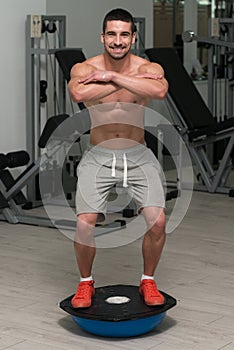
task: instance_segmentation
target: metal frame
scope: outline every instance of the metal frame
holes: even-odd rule
[[[135,24],[137,28],[137,33],[136,31],[137,39],[138,39],[135,43],[134,47],[131,51],[135,54],[139,56],[140,56],[144,55],[145,45],[145,22],[146,22],[144,17],[134,17],[133,19]]]
[[[215,37],[210,37],[206,38],[202,37],[195,37],[195,40],[199,42],[210,44],[208,51],[208,106],[214,115],[214,85],[215,81],[214,74],[214,58],[217,62],[217,57],[215,57],[215,47],[221,47],[227,50],[234,50],[233,33],[231,33],[232,35],[225,40],[224,39],[219,39]],[[227,115],[232,116],[234,111],[233,110],[233,102],[232,104],[233,96],[233,89],[232,84],[228,84],[228,111]],[[220,26],[224,24],[225,25],[233,25],[234,29],[234,19],[226,18],[219,18],[218,21]],[[210,20],[209,26],[210,30],[210,36],[211,34],[212,18]]]
[[[217,55],[214,48],[219,47],[224,48],[228,50],[234,50],[234,44],[233,39],[234,33],[226,40],[216,38],[211,36],[212,20],[210,18],[209,24],[210,32],[208,37],[203,37],[195,35],[192,31],[187,31],[182,34],[182,37],[185,42],[191,42],[194,40],[198,42],[203,43],[208,45],[208,106],[211,112],[214,114],[214,87],[215,79],[214,75],[215,69],[215,65],[217,61]],[[229,117],[233,115],[233,102],[232,104],[233,96],[233,85],[229,83],[228,99],[229,103],[228,108],[228,115]],[[234,25],[234,19],[227,19],[221,18],[223,19],[219,19],[219,25],[225,24],[226,25]]]
[[[189,129],[182,116],[170,95],[168,95],[167,100],[169,107],[173,110],[181,125],[183,129],[181,131],[181,135],[183,138],[185,143],[189,150],[191,155],[194,162],[197,167],[197,173],[200,174],[202,183],[194,184],[194,190],[207,191],[213,193],[215,192],[220,193],[229,194],[234,188],[226,186],[227,179],[232,169],[232,165],[230,157],[232,150],[234,146],[234,127],[217,133],[213,136],[205,137],[196,140],[190,141],[188,135]],[[229,139],[223,157],[220,162],[218,169],[215,171],[204,148],[206,146],[212,144],[217,141],[225,139]]]
[[[42,37],[31,37],[31,15],[28,15],[26,21],[26,147],[32,162],[34,162],[40,156],[37,144],[41,130],[40,119],[41,115],[39,87],[43,67],[42,62],[45,63],[47,57],[54,54],[56,50],[65,47],[66,41],[66,16],[42,15],[41,17],[41,21],[48,22],[52,21],[56,23],[57,29],[59,32],[60,39],[56,48],[51,49],[46,47],[46,45],[42,46]],[[59,113],[65,113],[65,90],[66,88],[64,78],[61,70],[58,70],[58,98],[60,102],[61,110]],[[36,200],[36,185],[34,180],[27,187],[27,194],[29,199],[35,202]]]
[[[44,150],[44,152],[41,157],[37,159],[36,163],[21,176],[16,182],[13,186],[7,189],[4,183],[0,177],[0,193],[8,204],[8,206],[0,210],[0,220],[8,222],[12,224],[22,224],[35,225],[43,227],[62,229],[70,231],[74,231],[76,228],[76,221],[68,220],[60,220],[43,217],[32,215],[27,215],[20,205],[17,204],[14,196],[20,192],[24,188],[28,181],[35,177],[35,175],[39,173],[40,168],[47,164],[50,159],[52,159],[54,154],[56,154],[61,147],[64,147],[64,140],[56,140],[53,144],[53,146]],[[103,225],[97,225],[94,230],[94,236],[100,236],[121,229],[125,227],[125,222],[122,220],[116,220],[111,223]]]

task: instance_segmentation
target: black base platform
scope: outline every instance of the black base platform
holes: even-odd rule
[[[126,285],[113,285],[96,288],[92,306],[86,309],[74,309],[71,305],[71,300],[73,295],[60,302],[60,306],[64,311],[71,315],[73,319],[79,326],[81,328],[90,333],[107,337],[127,337],[140,335],[151,331],[154,329],[161,323],[165,316],[167,310],[168,310],[176,305],[176,300],[171,296],[161,291],[165,298],[165,304],[162,306],[147,306],[140,295],[138,286]]]

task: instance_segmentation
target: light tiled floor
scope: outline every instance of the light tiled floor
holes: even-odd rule
[[[59,301],[72,294],[77,286],[78,277],[73,250],[72,242],[57,230],[23,225],[11,225],[0,221],[0,264],[1,268],[0,279],[1,286],[0,293],[1,308],[0,315],[0,349],[25,350],[110,350],[114,349],[165,350],[187,350],[191,349],[202,350],[234,349],[234,199],[223,195],[195,192],[187,214],[177,229],[167,237],[167,242],[156,275],[158,287],[177,299],[177,306],[169,310],[162,324],[152,332],[143,336],[126,339],[113,339],[96,337],[81,330],[66,313],[58,307]],[[119,247],[98,250],[93,273],[96,281],[96,286],[111,284],[138,284],[141,273],[141,239]],[[138,231],[141,226],[137,220],[134,230]]]

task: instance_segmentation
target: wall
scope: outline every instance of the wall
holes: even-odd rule
[[[153,1],[151,0],[140,1],[130,0],[100,0],[96,1],[90,0],[47,0],[47,14],[60,14],[66,15],[67,21],[67,47],[82,47],[86,57],[96,55],[102,52],[102,45],[99,40],[102,29],[101,26],[104,15],[110,10],[117,7],[121,7],[130,11],[134,17],[146,17],[146,46],[150,48],[153,44]]]
[[[25,136],[25,52],[25,20],[27,14],[36,13],[40,13],[44,14],[46,10],[46,0],[7,0],[0,0],[0,26],[1,30],[0,43],[1,50],[0,63],[0,88],[1,92],[0,97],[0,119],[1,123],[0,130],[0,152],[6,152],[25,148],[26,143]]]

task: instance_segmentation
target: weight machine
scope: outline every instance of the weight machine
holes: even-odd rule
[[[42,15],[28,15],[26,21],[26,129],[26,147],[32,162],[34,162],[41,156],[41,150],[38,146],[39,139],[45,125],[49,117],[67,113],[67,95],[66,82],[55,55],[56,52],[65,48],[66,42],[66,16]],[[27,185],[27,197],[35,207],[40,200],[40,195],[38,189],[38,179],[37,177]]]
[[[219,28],[218,32],[220,33],[221,39],[217,37],[202,37],[195,35],[195,33],[191,31],[187,31],[182,34],[182,38],[185,43],[189,43],[194,40],[200,43],[205,44],[208,51],[208,73],[207,77],[208,81],[208,106],[213,115],[217,118],[218,121],[222,121],[233,116],[234,115],[233,104],[233,95],[234,63],[234,19],[219,19],[218,22]],[[220,99],[220,107],[217,109],[217,100]],[[221,91],[222,87],[221,82],[223,81],[223,91]],[[218,88],[218,83],[220,84],[219,89]]]
[[[24,151],[12,152],[6,155],[0,153],[0,220],[6,221],[13,224],[17,223],[42,226],[47,227],[56,228],[70,232],[75,232],[76,226],[76,216],[74,212],[68,219],[62,216],[64,209],[62,209],[61,217],[43,216],[28,214],[28,210],[24,210],[24,205],[28,203],[28,199],[21,190],[41,171],[45,170],[46,178],[44,183],[49,184],[48,192],[50,196],[55,193],[54,197],[49,197],[49,201],[45,200],[44,204],[48,202],[49,205],[58,207],[57,201],[53,200],[57,194],[65,193],[62,185],[61,171],[58,170],[57,174],[53,179],[58,186],[53,189],[50,185],[50,169],[47,165],[52,164],[57,155],[60,156],[61,152],[77,140],[83,132],[83,126],[80,122],[78,113],[72,117],[66,114],[62,114],[49,118],[44,128],[41,136],[39,140],[39,146],[43,151],[40,157],[34,163],[30,164],[22,174],[18,178],[14,179],[9,169],[28,164],[30,158],[28,153]],[[116,220],[111,223],[96,226],[94,234],[98,236],[123,228],[125,225],[125,220]],[[68,120],[67,126],[64,131],[64,123]],[[62,203],[66,204],[66,199],[64,198]]]
[[[145,18],[143,17],[135,17],[133,18],[136,28],[136,40],[134,46],[131,50],[132,53],[137,55],[140,56],[144,56],[145,44]]]
[[[233,166],[234,127],[234,117],[219,122],[215,119],[199,93],[191,78],[185,69],[175,49],[171,48],[152,48],[145,51],[151,61],[161,64],[164,69],[166,77],[169,83],[169,90],[168,99],[169,109],[174,112],[173,119],[175,124],[179,123],[181,130],[181,134],[189,150],[194,162],[196,175],[199,182],[193,187],[198,190],[212,192],[225,193],[234,196],[234,189],[226,184]],[[207,147],[214,144],[219,141],[225,141],[225,148],[221,159],[216,170],[207,154]]]

